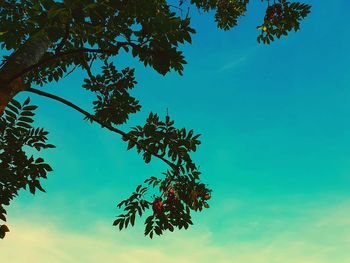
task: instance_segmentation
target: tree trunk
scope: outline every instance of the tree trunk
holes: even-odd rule
[[[9,84],[5,86],[0,88],[0,115],[1,117],[9,101],[11,101],[12,98],[15,97],[18,92],[23,91],[25,86],[23,83],[21,78],[17,78]]]
[[[5,108],[8,103],[15,95],[24,90],[26,86],[22,80],[22,76],[17,78],[10,82],[9,81],[29,67],[34,65],[39,62],[48,49],[52,43],[48,36],[51,26],[46,26],[48,27],[43,28],[29,38],[18,50],[11,54],[6,62],[0,69],[0,116],[2,115]],[[69,20],[69,12],[63,12],[60,17],[61,26],[64,28]]]
[[[8,83],[12,78],[20,73],[27,68],[35,64],[40,60],[47,50],[51,43],[48,37],[45,29],[42,29],[25,42],[19,49],[10,55],[7,61],[0,70],[0,116],[1,116],[6,106],[11,99],[19,92],[24,90],[25,86],[22,81],[21,77],[18,78]]]
[[[51,43],[47,35],[46,30],[41,30],[34,35],[23,44],[18,50],[11,54],[6,62],[0,70],[0,116],[1,116],[6,106],[11,99],[17,94],[25,89],[25,86],[20,77],[8,83],[12,78],[20,73],[27,68],[35,64],[40,60],[47,50]]]

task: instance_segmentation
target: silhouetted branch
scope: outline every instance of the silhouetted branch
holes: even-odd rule
[[[120,42],[112,49],[102,49],[84,48],[80,48],[58,53],[52,56],[41,60],[37,63],[19,72],[13,76],[3,84],[8,84],[19,77],[21,77],[32,70],[37,68],[45,64],[58,59],[65,56],[73,55],[81,53],[94,53],[105,54],[109,54],[113,55],[118,53],[120,48],[124,46],[136,46],[136,44],[132,43],[124,42]]]
[[[136,140],[123,131],[118,129],[114,127],[109,124],[106,124],[102,122],[93,115],[76,105],[69,101],[60,97],[40,90],[33,88],[27,88],[25,91],[31,92],[60,102],[74,109],[82,114],[92,121],[99,123],[102,127],[106,128],[111,131],[119,134],[125,138],[133,142],[138,146],[144,150],[146,152],[154,156],[163,161],[173,169],[178,170],[177,166],[173,163],[156,153],[150,151],[143,146]]]

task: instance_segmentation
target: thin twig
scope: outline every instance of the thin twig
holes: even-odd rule
[[[64,77],[65,78],[71,74],[77,67],[77,65],[76,65],[72,68],[73,69],[69,71]]]
[[[85,69],[90,79],[93,80],[94,78],[93,73],[92,75],[91,69],[92,63],[89,66],[88,64],[84,56],[85,55],[82,55],[82,59],[83,63],[81,65],[83,69]],[[91,62],[93,62],[93,58],[92,60]]]
[[[179,10],[180,12],[181,18],[183,16],[183,12],[182,8],[179,7],[174,5],[169,4],[168,6]]]

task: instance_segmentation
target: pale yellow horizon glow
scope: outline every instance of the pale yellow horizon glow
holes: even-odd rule
[[[151,263],[160,262],[175,263],[209,263],[213,262],[222,263],[345,263],[350,262],[350,254],[347,250],[350,246],[350,206],[342,205],[329,210],[329,216],[322,216],[316,221],[300,227],[296,233],[288,232],[278,233],[273,239],[241,241],[233,240],[224,240],[221,244],[213,241],[213,233],[207,228],[198,228],[170,233],[152,240],[145,239],[139,242],[140,230],[134,230],[122,232],[117,231],[104,222],[97,223],[89,233],[71,232],[66,229],[58,229],[53,222],[49,223],[46,218],[37,218],[33,220],[13,222],[11,231],[7,237],[0,242],[0,248],[1,262],[12,263],[31,262],[42,263],[47,262],[54,263],[63,262],[68,263],[79,262],[90,263],[94,262]]]

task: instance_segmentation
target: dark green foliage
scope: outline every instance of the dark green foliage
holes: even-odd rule
[[[145,222],[145,234],[152,238],[154,232],[158,235],[162,234],[165,230],[173,231],[175,227],[179,229],[183,228],[187,229],[189,225],[193,224],[191,217],[191,210],[197,211],[201,211],[203,207],[209,207],[206,201],[210,198],[211,192],[206,185],[199,183],[199,172],[195,169],[186,173],[181,172],[178,170],[167,171],[164,175],[164,180],[155,177],[151,177],[143,182],[149,186],[144,188],[140,184],[130,198],[123,201],[118,205],[119,208],[123,206],[126,213],[121,215],[115,220],[114,225],[119,226],[120,230],[127,227],[129,220],[133,226],[137,211],[140,217],[151,204],[153,210],[152,214],[148,216]],[[149,201],[145,200],[145,195],[150,188],[155,188],[158,187],[160,195],[158,196],[153,195]]]
[[[167,116],[165,121],[160,121],[157,114],[150,113],[149,117],[147,118],[146,123],[143,127],[139,126],[133,127],[128,134],[128,138],[124,138],[124,140],[129,141],[128,150],[135,146],[136,146],[138,153],[143,153],[143,158],[147,164],[151,158],[151,153],[154,153],[162,157],[167,157],[181,169],[185,169],[187,171],[192,170],[196,168],[189,154],[190,152],[195,151],[200,142],[201,141],[197,140],[200,135],[194,135],[192,129],[187,133],[185,128],[177,129],[173,127],[174,122]]]
[[[261,40],[264,44],[268,44],[273,41],[275,37],[279,38],[283,35],[287,35],[289,31],[293,30],[296,31],[300,29],[300,21],[306,17],[310,12],[311,7],[309,5],[296,2],[291,3],[285,0],[278,0],[278,2],[270,6],[266,9],[266,14],[264,19],[264,23],[257,28],[262,31],[261,32],[257,39],[260,44]]]
[[[237,25],[239,17],[244,15],[246,11],[247,5],[249,1],[247,0],[237,0],[233,1],[221,0],[217,2],[217,10],[215,15],[215,19],[218,25],[218,27],[227,30]]]
[[[95,116],[105,124],[122,124],[126,122],[130,113],[135,113],[141,109],[138,101],[129,94],[128,90],[133,88],[136,83],[134,76],[134,69],[126,68],[120,72],[118,72],[113,64],[106,62],[102,69],[102,75],[93,76],[89,79],[84,79],[85,83],[83,87],[98,94],[97,96],[97,100],[93,102],[95,112]]]
[[[40,128],[36,128],[32,127],[34,111],[37,107],[29,105],[30,101],[29,98],[22,104],[13,99],[6,108],[5,113],[0,119],[0,219],[6,221],[4,205],[9,205],[11,200],[17,195],[19,190],[29,188],[30,193],[35,194],[36,189],[45,192],[40,183],[40,178],[47,178],[46,173],[53,169],[45,162],[43,158],[35,158],[33,155],[27,156],[28,147],[40,151],[41,149],[54,148],[53,144],[47,144],[47,132]]]
[[[120,215],[113,225],[119,225],[119,230],[128,226],[129,221],[133,224],[137,211],[140,215],[148,208],[150,204],[153,204],[153,214],[146,219],[145,235],[149,235],[152,239],[154,232],[158,235],[162,234],[164,230],[174,231],[174,227],[187,229],[189,224],[192,224],[190,210],[201,211],[203,206],[208,206],[206,202],[211,191],[204,184],[200,183],[199,178],[200,172],[190,157],[190,153],[195,151],[200,142],[198,139],[199,135],[195,135],[192,129],[187,132],[185,128],[177,129],[173,126],[174,122],[167,116],[165,121],[160,121],[156,114],[151,113],[147,119],[146,123],[143,127],[139,126],[133,128],[128,134],[128,138],[123,139],[128,142],[128,150],[136,146],[138,153],[142,153],[145,162],[148,163],[151,159],[151,153],[155,153],[159,156],[169,158],[174,165],[171,169],[163,173],[165,179],[159,179],[155,177],[151,177],[144,182],[149,187],[138,186],[135,192],[127,199],[121,202],[118,207],[124,206],[125,214]],[[160,196],[153,196],[150,200],[146,200],[145,195],[151,188],[158,188]],[[168,192],[173,190],[173,194]]]
[[[237,25],[238,21],[238,18],[245,15],[246,10],[249,0],[191,0],[191,3],[197,6],[197,8],[204,10],[205,12],[214,11],[215,13],[215,20],[219,28],[226,30],[228,30],[233,27]]]
[[[191,38],[195,31],[191,26],[190,7],[194,7],[200,11],[213,12],[218,27],[227,30],[237,25],[239,18],[245,15],[250,0],[181,0],[177,1],[155,0],[66,0],[62,1],[46,0],[2,0],[0,4],[0,48],[10,51],[26,50],[31,47],[44,44],[46,52],[27,68],[13,76],[13,80],[20,78],[27,88],[36,85],[40,86],[53,81],[58,81],[80,67],[86,73],[83,88],[95,93],[97,98],[93,101],[94,114],[90,114],[71,103],[50,94],[45,96],[60,101],[84,114],[85,118],[123,136],[123,140],[128,143],[127,149],[135,148],[147,164],[156,157],[166,163],[169,168],[161,178],[151,177],[144,182],[145,186],[140,184],[134,193],[117,206],[125,210],[113,224],[121,229],[134,225],[137,213],[141,218],[151,207],[153,211],[145,221],[145,234],[152,238],[154,234],[160,235],[166,230],[172,231],[176,228],[186,228],[192,224],[190,211],[201,211],[203,207],[209,208],[207,201],[211,195],[211,190],[204,184],[200,182],[200,172],[191,155],[200,143],[193,130],[177,129],[168,115],[162,122],[156,114],[151,113],[143,126],[136,126],[126,133],[115,127],[127,122],[130,114],[140,111],[141,105],[129,92],[136,84],[133,68],[117,69],[112,62],[121,52],[126,53],[163,75],[173,71],[182,75],[186,62],[181,48],[182,44],[191,43]],[[47,132],[42,129],[32,128],[35,106],[30,106],[28,100],[21,104],[13,99],[7,106],[4,114],[0,119],[0,219],[5,221],[6,212],[3,206],[8,205],[21,188],[28,188],[33,195],[37,189],[44,191],[40,184],[39,178],[46,178],[46,173],[53,169],[40,158],[28,157],[25,149],[39,150],[55,146],[46,143]],[[267,1],[262,0],[267,6],[264,22],[258,29],[262,30],[257,41],[267,44],[293,30],[298,30],[301,22],[310,11],[310,6],[302,3],[279,0],[272,5]],[[94,64],[97,60],[103,65],[96,74]],[[3,56],[3,62],[2,66],[11,60],[11,56]],[[0,237],[4,236],[6,228],[0,225]]]

